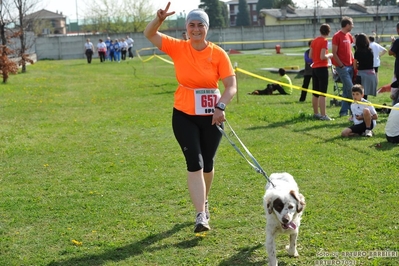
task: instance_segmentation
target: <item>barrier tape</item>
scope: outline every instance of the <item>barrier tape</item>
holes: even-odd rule
[[[175,64],[171,61],[157,55],[154,56],[165,62],[173,65]]]
[[[312,90],[313,89],[307,89],[297,86],[284,83],[255,74],[237,67],[235,67],[234,70],[236,72],[240,72],[249,76],[277,84],[284,86],[290,86],[294,89],[305,91],[309,93],[317,94],[322,96],[352,103],[356,103],[361,104],[368,106],[373,106],[379,108],[383,108],[390,109],[399,110],[399,108],[396,108],[392,106],[383,105],[370,103],[371,102],[359,102],[352,99],[346,98],[339,96]],[[152,56],[147,59],[143,60],[139,53],[141,51],[159,49],[156,47],[153,47],[149,48],[143,48],[135,51],[142,62],[146,62],[154,58],[158,58],[163,61],[169,64],[173,65],[175,64],[171,61],[166,59],[154,53]]]
[[[372,106],[380,108],[392,109],[399,110],[399,108],[396,108],[392,106],[381,105],[379,104],[375,104],[368,102],[361,102],[339,96],[334,95],[320,92],[309,89],[307,89],[297,86],[284,83],[274,80],[267,78],[261,76],[244,70],[237,67],[235,69],[236,72],[240,72],[247,75],[260,79],[274,83],[284,86],[290,86],[294,89],[305,91],[327,97],[345,101],[353,103],[364,104],[362,105]]]
[[[284,40],[268,40],[250,41],[235,41],[221,42],[217,42],[219,45],[224,44],[249,44],[268,43],[276,43],[295,42],[309,42],[307,41],[314,39],[312,38],[305,38],[303,39]],[[386,37],[384,38],[389,38],[392,36],[390,35],[381,35],[379,37],[381,38]],[[328,40],[332,40],[332,37],[330,37],[326,39]]]

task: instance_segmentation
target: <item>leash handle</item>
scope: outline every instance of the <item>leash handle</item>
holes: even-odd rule
[[[239,141],[240,144],[251,159],[253,163],[250,162],[237,146],[228,136],[224,130],[218,125],[216,125],[216,126],[223,136],[225,136],[230,143],[237,152],[253,167],[256,172],[262,174],[273,187],[275,187],[275,186],[271,181],[256,159],[242,142],[234,131],[226,119],[226,123],[230,129],[235,138]]]

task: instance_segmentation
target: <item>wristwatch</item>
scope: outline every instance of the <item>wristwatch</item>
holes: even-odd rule
[[[225,111],[226,106],[227,105],[222,102],[218,102],[215,107],[216,108],[220,110]]]

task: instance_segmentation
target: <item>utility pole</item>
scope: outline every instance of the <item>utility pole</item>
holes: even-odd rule
[[[78,36],[80,33],[79,25],[78,12],[78,7],[77,0],[75,0],[76,10],[76,16],[77,24],[78,32]]]

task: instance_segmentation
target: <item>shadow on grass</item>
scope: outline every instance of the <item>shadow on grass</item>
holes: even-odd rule
[[[300,132],[301,131],[313,130],[321,128],[329,127],[334,128],[340,128],[344,129],[346,127],[350,126],[349,122],[345,120],[341,121],[332,123],[330,123],[334,121],[321,121],[314,118],[312,114],[308,114],[302,113],[301,114],[294,116],[289,119],[272,123],[262,126],[253,126],[246,129],[249,130],[256,130],[269,128],[273,128],[284,127],[288,125],[292,125],[296,123],[311,121],[317,123],[305,129],[301,128]]]
[[[186,222],[187,223],[177,224],[171,229],[161,233],[157,234],[151,235],[141,240],[131,244],[121,247],[103,252],[103,253],[94,255],[90,255],[58,261],[54,261],[46,265],[49,266],[76,266],[80,265],[89,266],[98,266],[103,265],[110,262],[115,262],[122,261],[128,258],[141,255],[145,252],[152,252],[163,247],[150,247],[155,243],[172,236],[173,235],[184,228],[192,225],[192,223]],[[201,239],[202,238],[196,237],[191,240],[178,243],[175,245],[179,248],[190,248],[196,246]]]
[[[345,141],[358,141],[360,142],[358,151],[362,153],[364,152],[362,141],[364,141],[364,137],[354,137],[344,138],[339,134],[334,137],[330,138],[324,138],[321,136],[315,136],[311,133],[309,133],[327,126],[333,128],[339,128],[343,129],[350,126],[350,123],[345,119],[339,122],[331,123],[328,121],[319,121],[319,124],[314,124],[308,127],[297,130],[292,130],[295,132],[299,132],[315,138],[319,141],[330,142],[334,142],[338,140],[344,140],[339,144],[342,145],[349,146],[345,144]],[[249,130],[258,130],[270,128],[284,127],[295,123],[309,121],[316,121],[312,115],[306,114],[300,114],[298,115],[286,120],[273,123],[262,126],[253,126],[246,129]],[[377,142],[370,145],[367,147],[375,149],[379,151],[383,151],[390,150],[395,148],[399,148],[399,145],[390,143],[385,140],[385,134],[379,133],[372,138],[376,138]],[[383,139],[386,141],[377,141]],[[399,153],[397,156],[399,157]]]
[[[219,262],[219,266],[243,265],[255,265],[253,266],[260,265],[265,265],[266,263],[266,259],[265,257],[265,261],[261,261],[253,262],[251,260],[252,255],[254,251],[260,248],[264,248],[264,244],[258,244],[258,245],[251,247],[245,247],[240,249],[239,252],[228,259],[225,260],[220,263]]]

